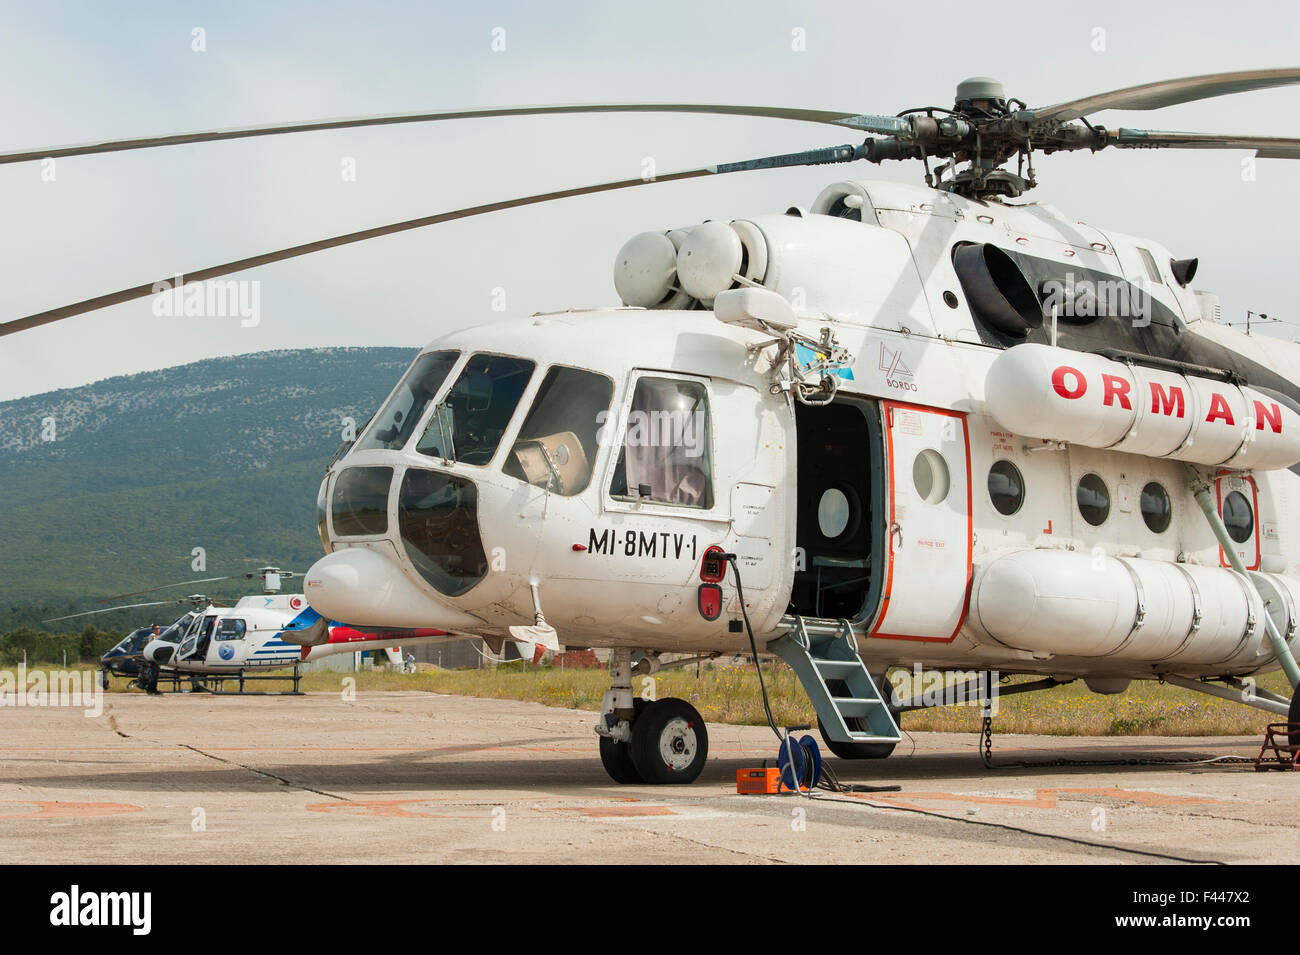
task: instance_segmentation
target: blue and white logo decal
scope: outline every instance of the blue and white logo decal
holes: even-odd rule
[[[827,356],[823,353],[815,350],[801,343],[795,342],[796,360],[806,367]],[[855,380],[851,367],[829,369],[829,373],[846,380]]]

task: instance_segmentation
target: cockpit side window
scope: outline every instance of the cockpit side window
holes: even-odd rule
[[[245,637],[246,627],[245,621],[241,619],[221,619],[217,625],[214,638],[219,641],[230,640],[241,640]]]
[[[492,459],[535,368],[535,363],[526,359],[487,354],[477,354],[470,357],[445,398],[436,408],[415,450],[423,454],[477,466],[487,465]]]
[[[644,377],[637,382],[628,416],[626,433],[610,489],[612,498],[710,509],[713,505],[711,482],[709,415],[706,387],[697,381]]]
[[[602,375],[570,367],[554,366],[546,374],[509,455],[505,459],[503,470],[508,475],[567,497],[579,494],[589,486],[599,445],[598,436],[605,426],[613,391],[612,380]]]
[[[1137,250],[1143,262],[1144,267],[1150,280],[1157,283],[1162,283],[1161,275],[1152,254],[1148,249],[1139,247]]]
[[[405,445],[430,402],[441,387],[459,356],[458,351],[438,351],[419,356],[406,375],[375,417],[374,422],[357,445],[357,450],[379,449],[384,450],[399,449]]]

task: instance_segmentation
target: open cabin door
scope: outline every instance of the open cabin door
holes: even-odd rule
[[[801,616],[820,619],[860,621],[871,616],[880,587],[878,568],[884,563],[884,454],[876,404],[838,396],[834,402],[821,406],[796,405],[797,451],[795,576],[788,611]]]
[[[968,432],[964,414],[894,402],[882,403],[887,454],[888,506],[885,547],[886,563],[881,608],[870,635],[874,638],[950,642],[956,635],[967,612],[971,571],[972,524]]]
[[[182,642],[176,656],[176,660],[196,663],[205,662],[211,640],[213,629],[216,619],[216,615],[209,615],[195,621],[190,632]]]

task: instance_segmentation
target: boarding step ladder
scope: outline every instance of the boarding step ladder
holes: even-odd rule
[[[834,741],[844,743],[896,743],[901,739],[898,726],[877,684],[860,658],[850,621],[806,620],[801,615],[783,618],[782,623],[792,625],[787,633],[767,644],[767,650],[791,665],[802,684],[820,719],[824,732]]]

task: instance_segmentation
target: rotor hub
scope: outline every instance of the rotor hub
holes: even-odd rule
[[[1004,88],[1001,82],[993,78],[980,76],[970,78],[959,83],[956,88],[955,102],[959,105],[968,104],[977,108],[993,105],[1000,105],[1005,106],[1006,100]]]

